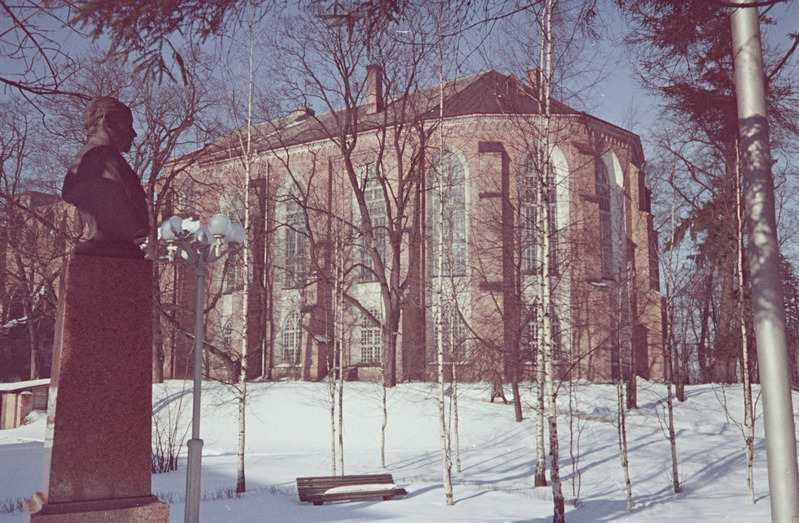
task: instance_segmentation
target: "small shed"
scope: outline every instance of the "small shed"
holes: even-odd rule
[[[19,427],[27,415],[33,410],[47,410],[50,379],[42,379],[11,383],[0,383],[0,430],[10,429]]]

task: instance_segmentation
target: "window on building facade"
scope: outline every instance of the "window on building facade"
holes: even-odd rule
[[[360,363],[380,363],[381,359],[382,342],[382,338],[380,325],[367,315],[362,313],[359,328]],[[381,319],[377,310],[371,310],[372,315],[379,320]]]
[[[658,233],[653,230],[653,219],[650,215],[647,219],[647,229],[649,232],[649,247],[648,251],[649,267],[649,277],[650,289],[660,292],[659,275],[659,266],[658,243]]]
[[[465,197],[465,168],[459,157],[453,152],[445,150],[442,156],[441,150],[433,157],[428,174],[427,205],[433,276],[439,276],[439,254],[441,254],[442,276],[464,275],[466,271],[466,220]]]
[[[442,340],[445,357],[451,361],[460,362],[466,362],[469,358],[469,333],[468,328],[461,313],[457,307],[450,304],[445,304],[442,311],[441,324]]]
[[[174,212],[179,215],[188,216],[194,215],[196,210],[196,203],[197,196],[194,181],[189,178],[185,179],[177,192],[177,196],[175,204],[175,208]]]
[[[240,190],[236,187],[232,186],[227,186],[219,200],[220,213],[224,214],[229,217],[231,221],[239,224],[244,225],[245,221],[245,204]]]
[[[539,219],[539,210],[544,200],[541,184],[544,178],[544,168],[548,163],[547,176],[547,192],[549,208],[548,218],[549,226],[549,263],[551,275],[557,275],[559,271],[557,224],[557,196],[555,184],[554,168],[541,147],[536,147],[525,155],[521,164],[518,183],[519,189],[520,227],[521,269],[523,273],[532,274],[539,270],[538,263],[538,250],[543,243],[543,231]]]
[[[535,364],[536,355],[539,348],[539,329],[542,329],[541,319],[539,319],[536,311],[532,310],[527,317],[523,326],[520,339],[520,363],[525,364]],[[568,357],[563,344],[562,333],[562,329],[559,316],[556,312],[552,311],[549,316],[551,331],[552,354],[554,363],[563,364],[568,362]]]
[[[599,208],[599,235],[600,253],[601,275],[603,279],[613,279],[612,268],[612,227],[611,204],[611,188],[607,168],[604,162],[601,158],[597,158],[595,170],[595,187]]]
[[[222,332],[222,340],[223,350],[226,352],[230,352],[232,348],[233,344],[232,320],[228,319],[224,325]]]
[[[379,178],[379,174],[376,164],[372,163],[366,166],[363,171],[364,195],[365,201],[371,222],[374,245],[380,257],[385,263],[387,228],[387,217],[383,186]],[[374,260],[363,244],[360,249],[360,267],[359,280],[363,282],[377,280],[374,270]],[[365,218],[361,218],[362,236],[366,226]]]
[[[285,212],[284,216],[285,222],[282,227],[284,243],[283,247],[285,276],[284,284],[285,288],[300,288],[305,285],[307,260],[306,247],[307,243],[304,213],[300,204],[295,197],[291,196],[283,203]]]
[[[302,337],[301,333],[300,314],[295,311],[289,315],[284,324],[282,335],[283,364],[296,365],[300,364],[301,346],[301,341]]]
[[[608,342],[610,346],[611,374],[612,380],[617,380],[621,378],[621,368],[622,364],[621,360],[619,319],[618,319],[616,314],[610,314],[610,334]],[[614,309],[618,307],[618,302],[612,298],[611,305]]]
[[[228,294],[232,293],[239,289],[238,264],[238,257],[236,252],[231,252],[225,260],[223,272],[223,293]]]
[[[553,359],[556,364],[568,364],[569,362],[568,356],[563,343],[563,334],[562,327],[559,315],[555,312],[551,312],[552,348]]]
[[[538,345],[538,335],[539,323],[535,310],[529,310],[525,317],[526,318],[522,328],[520,340],[520,354],[519,356],[521,364],[534,364]]]

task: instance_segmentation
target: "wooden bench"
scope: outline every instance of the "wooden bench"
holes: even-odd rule
[[[325,502],[362,500],[378,498],[385,500],[391,500],[395,496],[403,496],[407,494],[406,489],[396,487],[391,474],[374,474],[372,475],[357,475],[310,477],[300,477],[296,478],[299,497],[301,502],[312,502],[316,505],[321,505]]]

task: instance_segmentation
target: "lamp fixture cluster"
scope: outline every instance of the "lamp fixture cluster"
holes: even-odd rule
[[[219,259],[229,252],[236,251],[246,238],[246,229],[240,224],[231,222],[229,218],[222,214],[216,214],[210,218],[207,225],[200,226],[199,222],[184,219],[176,215],[163,222],[159,229],[159,238],[167,242],[169,260],[173,261],[176,252],[180,251],[181,256],[193,264],[199,261],[208,263]]]

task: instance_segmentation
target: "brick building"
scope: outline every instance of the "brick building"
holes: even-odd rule
[[[4,225],[0,230],[0,347],[0,382],[48,377],[50,371],[57,293],[60,271],[64,258],[74,244],[78,228],[76,214],[72,206],[63,202],[59,196],[35,191],[26,191],[6,200],[3,210]]]
[[[242,255],[216,267],[206,298],[216,304],[205,335],[215,351],[240,352],[243,321],[243,278],[249,279],[248,368],[252,376],[319,380],[341,363],[350,378],[375,379],[394,365],[397,381],[431,378],[439,342],[461,379],[489,379],[493,374],[517,369],[530,375],[541,343],[541,321],[545,313],[551,322],[556,361],[561,377],[607,381],[634,368],[637,376],[662,378],[662,308],[658,285],[658,260],[640,138],[630,132],[552,100],[550,120],[543,118],[535,73],[524,80],[490,71],[392,97],[383,96],[381,68],[372,65],[367,71],[365,104],[319,115],[308,109],[257,126],[249,178],[244,175],[242,151],[234,135],[216,143],[189,175],[177,180],[164,196],[170,203],[166,212],[205,218],[219,211],[248,226],[250,247],[246,265]],[[186,267],[170,272],[164,288],[176,311],[193,293],[193,279]],[[167,341],[166,375],[185,375],[176,368],[190,369],[188,340]],[[542,269],[548,264],[551,306],[542,309]],[[233,369],[210,352],[206,359],[208,367],[223,375]]]

